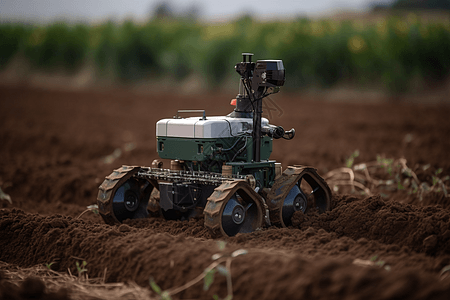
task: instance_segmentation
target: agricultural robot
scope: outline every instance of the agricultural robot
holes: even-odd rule
[[[239,233],[248,233],[267,226],[274,225],[285,227],[290,225],[293,214],[298,211],[305,213],[312,209],[316,209],[321,213],[331,209],[331,192],[327,184],[314,168],[305,166],[289,166],[283,173],[281,164],[269,159],[272,149],[273,140],[281,138],[291,140],[295,134],[294,128],[286,132],[281,126],[270,125],[267,119],[262,117],[262,99],[278,91],[285,81],[285,71],[282,60],[259,60],[252,62],[252,53],[243,53],[243,61],[236,64],[235,68],[240,77],[239,93],[233,102],[235,109],[227,116],[207,116],[204,110],[179,110],[175,117],[159,120],[156,125],[157,152],[161,159],[171,159],[170,168],[163,168],[162,161],[154,160],[151,167],[123,166],[107,176],[99,188],[97,200],[100,214],[107,224],[116,224],[128,219],[146,218],[159,211],[165,219],[185,220],[203,213],[204,224],[214,235],[233,236]],[[201,114],[201,116],[181,118],[182,113]]]

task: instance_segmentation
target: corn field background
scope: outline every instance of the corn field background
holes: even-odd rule
[[[286,86],[290,91],[305,88],[327,88],[343,83],[362,88],[378,88],[390,93],[408,92],[429,83],[438,83],[448,78],[450,71],[450,16],[433,20],[423,20],[416,14],[411,13],[399,16],[385,16],[371,19],[361,18],[339,21],[331,19],[314,20],[301,18],[295,20],[262,22],[245,16],[228,23],[204,23],[183,19],[154,19],[142,24],[130,20],[121,23],[107,22],[99,24],[73,24],[58,22],[43,25],[0,22],[0,71],[5,68],[15,59],[25,60],[32,70],[41,70],[47,72],[62,72],[71,74],[88,65],[94,67],[96,78],[106,78],[125,83],[164,78],[180,82],[193,75],[203,79],[212,88],[222,84],[231,76],[236,76],[233,66],[240,60],[242,52],[253,52],[256,59],[282,59],[286,69]]]

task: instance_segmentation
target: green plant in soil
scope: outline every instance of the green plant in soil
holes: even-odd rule
[[[203,279],[203,290],[207,292],[214,282],[214,277],[216,273],[218,273],[226,277],[227,283],[227,295],[223,300],[233,300],[233,292],[231,274],[231,266],[232,260],[238,256],[247,254],[248,250],[240,249],[235,251],[229,255],[222,253],[226,246],[226,242],[222,241],[218,241],[217,245],[221,252],[213,255],[212,258],[213,262],[199,275],[195,278],[182,286],[177,288],[173,288],[163,291],[152,277],[149,281],[150,286],[155,293],[159,295],[160,299],[165,300],[171,300],[173,295],[189,288]],[[213,295],[213,300],[220,300],[221,298],[217,295]]]
[[[346,163],[345,164],[347,168],[351,168],[353,166],[355,158],[359,156],[359,150],[355,150],[349,157],[346,161]]]
[[[87,279],[87,272],[88,270],[86,268],[87,263],[86,261],[82,261],[80,264],[77,260],[76,265],[78,276],[78,278],[83,279]]]
[[[52,265],[56,262],[52,262],[50,263],[46,263],[45,265],[48,270],[51,270]]]

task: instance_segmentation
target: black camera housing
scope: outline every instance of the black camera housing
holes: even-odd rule
[[[256,63],[255,68],[253,72],[253,87],[280,87],[284,85],[285,81],[285,71],[284,66],[282,60],[258,60]]]

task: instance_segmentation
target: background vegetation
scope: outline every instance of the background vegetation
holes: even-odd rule
[[[245,16],[228,23],[201,23],[192,18],[155,17],[145,23],[126,21],[121,24],[110,22],[95,25],[56,23],[41,25],[0,23],[0,68],[4,68],[15,56],[27,60],[33,68],[50,71],[76,72],[85,65],[94,65],[98,76],[126,82],[167,77],[180,82],[191,75],[201,76],[212,87],[219,85],[231,75],[235,76],[233,66],[241,60],[240,52],[253,52],[258,59],[282,59],[286,68],[287,88],[296,89],[310,87],[326,88],[342,83],[362,87],[380,87],[392,92],[402,92],[414,89],[417,84],[445,80],[450,74],[450,21],[449,17],[431,21],[424,21],[413,13],[374,18],[337,21],[329,19],[313,20],[302,18],[285,22],[281,21],[261,22]]]

